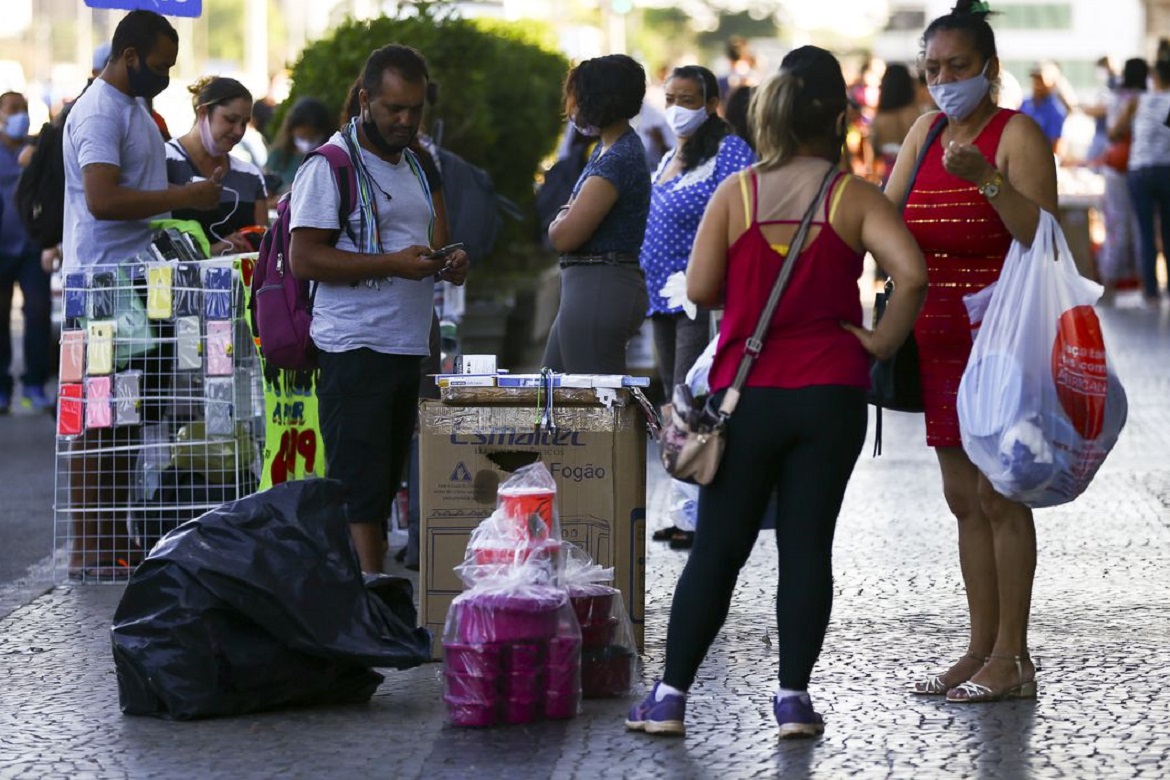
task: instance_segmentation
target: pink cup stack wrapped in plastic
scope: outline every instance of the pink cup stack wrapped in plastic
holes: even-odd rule
[[[464,563],[456,568],[468,589],[453,601],[444,630],[445,699],[451,724],[467,727],[530,723],[545,718],[571,718],[577,714],[581,701],[580,628],[566,590],[558,585],[561,543],[555,505],[555,484],[542,463],[520,469],[500,487],[500,507],[473,531]]]

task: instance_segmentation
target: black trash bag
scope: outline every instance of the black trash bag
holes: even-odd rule
[[[287,706],[366,702],[384,678],[370,667],[412,668],[430,660],[431,635],[418,624],[410,581],[384,576],[363,580],[342,508],[342,486],[334,480],[315,479],[289,482],[218,508],[166,535],[132,575],[115,614],[111,635],[123,713],[185,719],[239,714]]]

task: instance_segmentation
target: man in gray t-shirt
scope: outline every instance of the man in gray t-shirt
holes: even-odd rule
[[[406,463],[417,418],[420,360],[428,354],[435,277],[462,284],[467,272],[467,256],[460,248],[444,255],[431,252],[432,241],[445,239],[446,225],[436,222],[429,187],[418,161],[407,148],[419,130],[429,76],[424,58],[412,48],[391,44],[374,51],[366,62],[359,94],[361,114],[328,142],[348,150],[359,182],[359,201],[343,225],[336,182],[326,158],[310,156],[298,171],[292,187],[290,264],[297,277],[317,281],[311,334],[319,352],[319,416],[328,476],[344,483],[350,532],[363,572],[381,572],[386,551],[386,521]]]
[[[150,245],[150,219],[168,216],[173,208],[213,208],[219,203],[219,177],[178,188],[168,188],[163,139],[144,102],[165,89],[178,52],[178,34],[164,17],[149,11],[135,11],[125,17],[114,34],[111,58],[83,95],[73,104],[64,128],[63,151],[65,174],[63,265],[66,269],[84,269],[126,261]]]
[[[151,243],[149,220],[179,207],[212,208],[218,203],[221,188],[217,179],[169,189],[162,138],[143,101],[158,95],[169,83],[168,72],[177,59],[178,35],[166,18],[149,11],[132,11],[119,22],[112,39],[111,55],[100,74],[72,107],[64,128],[63,149],[65,176],[63,267],[67,270],[111,266],[134,257]],[[137,432],[129,427],[117,429],[89,429],[75,443],[70,458],[69,512],[74,519],[71,531],[70,577],[103,579],[123,575],[143,554],[130,543],[125,526],[125,508],[133,472],[128,442]],[[148,358],[142,384],[144,396],[158,393],[161,361]]]

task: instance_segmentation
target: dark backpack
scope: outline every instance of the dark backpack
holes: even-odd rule
[[[576,184],[586,165],[587,157],[583,152],[574,149],[572,154],[560,159],[546,172],[543,183],[536,195],[535,204],[539,224],[541,244],[551,249],[551,244],[548,237],[548,229],[560,210],[569,200]]]
[[[290,233],[290,192],[279,200],[276,209],[277,215],[261,241],[251,283],[251,314],[254,333],[259,340],[261,354],[270,366],[282,369],[301,370],[315,368],[318,352],[310,336],[314,287],[309,281],[295,278],[289,265]],[[348,152],[334,144],[326,143],[307,156],[319,155],[327,160],[334,175],[339,197],[339,218],[342,231],[346,228],[349,216],[358,201],[358,190],[355,170]]]
[[[40,130],[31,160],[20,176],[16,191],[15,202],[19,217],[30,238],[44,249],[61,243],[63,236],[63,221],[65,178],[63,155],[63,127],[53,123],[45,123]]]
[[[486,171],[448,150],[440,148],[438,152],[438,162],[442,172],[444,199],[447,205],[450,238],[452,242],[462,242],[471,261],[480,261],[489,256],[495,246],[502,223],[500,211],[500,197],[496,194],[492,179]]]
[[[494,249],[503,223],[501,212],[516,220],[523,219],[523,213],[514,202],[496,192],[492,178],[487,171],[442,146],[443,127],[440,119],[432,129],[432,140],[435,145],[437,164],[441,171],[444,200],[447,207],[450,241],[463,243],[470,260],[474,262],[486,259]]]

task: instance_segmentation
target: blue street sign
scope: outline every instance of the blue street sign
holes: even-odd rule
[[[199,17],[202,9],[202,0],[84,0],[86,5],[92,8],[130,10],[151,10],[163,15],[186,17]]]

